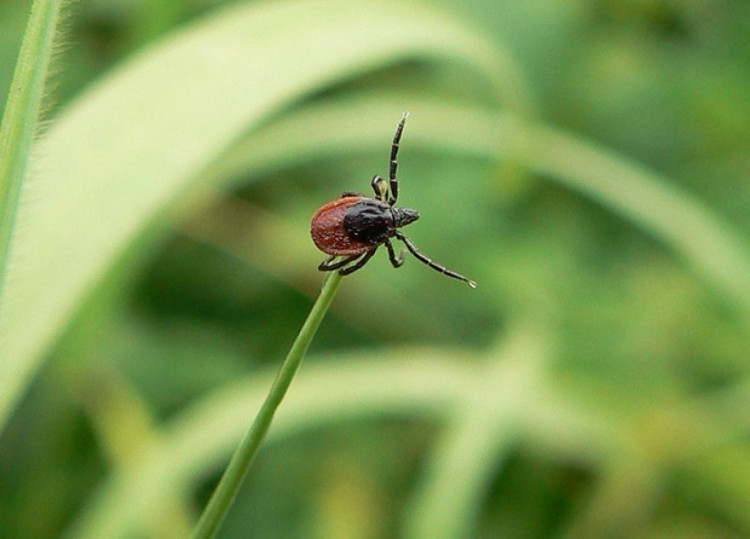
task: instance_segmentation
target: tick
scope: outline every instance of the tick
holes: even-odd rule
[[[321,272],[338,270],[341,275],[348,275],[362,268],[372,257],[381,245],[385,245],[390,261],[394,268],[399,268],[404,262],[404,249],[397,256],[390,238],[400,240],[414,257],[431,268],[447,276],[468,283],[472,288],[476,288],[475,282],[433,261],[418,250],[412,241],[402,234],[399,229],[417,220],[420,214],[414,209],[395,207],[398,198],[397,157],[401,137],[408,113],[404,113],[397,127],[392,141],[388,182],[376,174],[370,183],[376,197],[372,198],[352,192],[344,192],[340,198],[324,205],[315,212],[311,224],[311,236],[317,248],[330,256],[317,267]],[[334,261],[338,256],[344,256],[340,261]]]

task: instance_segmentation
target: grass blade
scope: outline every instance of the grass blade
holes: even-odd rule
[[[374,133],[364,129],[362,125],[373,124],[403,103],[408,103],[413,119],[409,127],[410,144],[493,159],[514,159],[530,170],[575,191],[608,208],[659,240],[680,256],[744,319],[746,326],[750,328],[750,254],[747,243],[718,215],[699,200],[679,188],[676,181],[650,170],[636,162],[566,131],[523,120],[510,113],[434,101],[417,96],[380,96],[363,97],[308,108],[288,116],[250,137],[227,155],[214,173],[232,176],[249,169],[253,173],[291,164],[289,158],[308,160],[334,151],[347,153],[371,147],[377,143]],[[318,131],[316,137],[303,136],[314,128]],[[347,122],[347,118],[358,118],[358,123]]]
[[[12,255],[4,316],[0,317],[0,336],[6,361],[0,364],[0,425],[39,364],[41,353],[64,328],[75,309],[133,240],[149,233],[205,179],[200,172],[236,140],[303,97],[328,86],[408,58],[459,59],[476,68],[479,77],[495,85],[498,95],[519,96],[518,84],[503,76],[500,66],[508,65],[488,40],[471,29],[426,7],[386,2],[327,0],[298,1],[236,5],[200,20],[157,46],[147,49],[94,86],[57,118],[40,145],[31,189],[33,202],[22,205],[24,225],[19,231]]]
[[[294,342],[250,428],[235,451],[220,481],[202,514],[193,535],[196,539],[213,537],[226,516],[259,449],[261,442],[267,433],[276,411],[288,389],[317,330],[334,297],[342,278],[338,272],[332,272],[327,276],[320,294]]]
[[[0,300],[2,302],[9,248],[15,224],[21,188],[26,171],[43,99],[45,81],[53,52],[55,32],[63,0],[34,0],[13,77],[0,127]]]

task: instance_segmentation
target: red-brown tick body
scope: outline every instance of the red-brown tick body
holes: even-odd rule
[[[329,255],[359,255],[369,252],[396,235],[396,229],[417,220],[419,216],[417,211],[409,208],[399,208],[393,207],[377,199],[345,193],[342,197],[323,206],[314,214],[311,225],[311,234],[314,242],[319,249]]]
[[[311,226],[311,236],[318,249],[329,255],[348,255],[361,254],[373,248],[372,244],[352,238],[344,227],[344,219],[348,210],[363,198],[359,196],[345,196],[326,204],[317,210],[312,219]]]
[[[414,209],[394,207],[398,197],[398,182],[396,178],[397,163],[396,159],[401,135],[407,117],[405,113],[394,134],[391,152],[389,182],[377,175],[373,177],[371,185],[375,194],[373,198],[349,192],[345,193],[338,199],[324,205],[314,213],[311,224],[311,236],[318,249],[331,256],[318,266],[321,271],[339,270],[340,275],[348,275],[364,266],[380,245],[385,245],[392,265],[397,268],[403,264],[403,251],[397,257],[390,239],[395,238],[403,242],[407,249],[419,260],[435,270],[448,276],[468,283],[473,288],[477,287],[475,282],[434,262],[418,251],[415,245],[397,229],[416,221],[420,216]],[[333,262],[337,256],[344,256],[343,260]]]

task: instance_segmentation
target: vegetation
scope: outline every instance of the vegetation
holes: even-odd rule
[[[265,2],[80,0],[60,10],[59,1],[30,0],[0,4],[0,95],[5,105],[0,136],[0,423],[0,521],[7,537],[71,537],[188,536],[237,444],[252,422],[324,281],[307,228],[314,209],[348,190],[368,192],[371,175],[386,173],[391,134],[403,111],[411,112],[399,153],[400,201],[423,215],[407,232],[425,253],[478,282],[476,292],[409,259],[396,271],[381,252],[361,271],[344,279],[219,535],[223,537],[657,537],[741,537],[750,535],[750,152],[749,4],[659,1],[472,1],[278,0]]]

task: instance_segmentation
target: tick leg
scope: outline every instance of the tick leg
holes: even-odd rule
[[[348,275],[362,268],[369,260],[374,254],[377,249],[378,248],[374,248],[363,255],[360,260],[351,266],[343,268],[339,270],[339,274],[343,276]]]
[[[419,252],[415,245],[409,239],[396,230],[395,236],[404,243],[411,253],[419,260],[430,267],[439,272],[450,277],[463,281],[473,288],[476,288],[476,282],[467,278],[464,276],[446,268],[446,267],[436,263],[426,256]]]
[[[394,248],[391,242],[387,239],[385,243],[388,253],[389,259],[394,268],[398,268],[404,263],[403,250],[397,257]]]
[[[388,200],[388,204],[392,206],[398,200],[398,182],[396,177],[398,164],[397,161],[397,156],[399,149],[399,144],[406,120],[408,116],[408,112],[404,112],[395,132],[392,143],[390,157],[389,177],[390,189],[390,197]]]
[[[336,256],[332,256],[322,262],[317,268],[321,271],[332,271],[340,268],[359,258],[362,254],[358,254],[347,257],[340,261],[335,263],[332,263]]]
[[[387,183],[383,178],[376,174],[371,181],[371,186],[375,194],[375,198],[381,202],[385,202],[387,197],[388,191]]]

